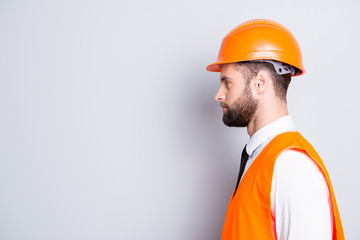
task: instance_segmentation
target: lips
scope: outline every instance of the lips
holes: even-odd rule
[[[221,106],[223,111],[227,110],[228,106],[225,104],[220,104],[220,106]]]
[[[223,108],[227,108],[229,107],[225,104],[221,104],[219,105]]]

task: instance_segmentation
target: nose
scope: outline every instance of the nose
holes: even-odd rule
[[[216,99],[214,100],[220,102],[225,100],[225,95],[223,89],[222,91],[222,87],[221,86],[215,95],[214,99]]]

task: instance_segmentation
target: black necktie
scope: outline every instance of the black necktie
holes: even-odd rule
[[[248,160],[249,156],[246,151],[246,144],[242,152],[240,167],[239,173],[236,186],[234,193],[234,197],[235,196],[236,191],[238,187],[240,180],[245,168],[245,166]]]

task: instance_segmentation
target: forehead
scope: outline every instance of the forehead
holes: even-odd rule
[[[241,81],[243,78],[243,76],[236,65],[236,63],[226,63],[228,64],[223,64],[221,65],[221,69],[220,80],[223,79],[231,79],[237,81]]]

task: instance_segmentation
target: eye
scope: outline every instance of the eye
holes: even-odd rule
[[[224,82],[227,87],[230,83],[228,80],[225,80]]]

